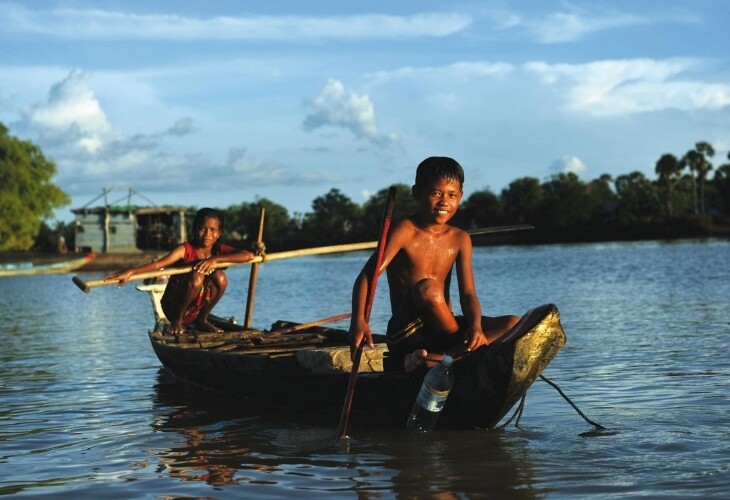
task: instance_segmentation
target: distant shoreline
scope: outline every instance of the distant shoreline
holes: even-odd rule
[[[699,234],[665,237],[646,238],[634,237],[606,239],[585,239],[579,238],[573,239],[561,237],[550,241],[546,241],[542,239],[531,239],[527,241],[507,237],[503,238],[497,237],[475,238],[474,247],[493,246],[527,246],[534,245],[612,243],[647,241],[675,241],[705,239],[725,239],[730,238],[730,228],[706,234]],[[168,253],[165,249],[157,251],[142,251],[135,253],[97,253],[95,259],[78,270],[78,272],[107,272],[141,265],[162,257]],[[36,265],[60,262],[83,254],[81,253],[69,253],[65,254],[45,252],[27,251],[0,251],[0,264],[30,262]]]

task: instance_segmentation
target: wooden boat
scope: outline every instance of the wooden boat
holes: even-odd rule
[[[150,293],[156,316],[156,327],[148,333],[152,346],[163,366],[177,377],[214,390],[233,393],[241,397],[302,410],[324,410],[341,411],[352,366],[345,331],[318,326],[288,333],[282,333],[296,324],[284,321],[273,323],[269,331],[245,328],[228,320],[211,318],[224,333],[206,333],[193,331],[177,336],[164,334],[165,319],[158,302],[165,285],[141,285],[136,288]],[[438,423],[439,428],[493,428],[521,398],[566,342],[557,307],[550,303],[529,310],[506,338],[458,358],[454,363],[455,383]],[[388,366],[387,350],[383,336],[376,336],[377,346],[363,351],[352,407],[353,419],[364,417],[403,427],[425,375],[425,368],[409,374]]]
[[[93,252],[82,257],[78,257],[56,262],[40,263],[35,263],[31,261],[23,262],[0,264],[0,277],[15,276],[23,275],[24,276],[32,275],[59,274],[67,273],[78,269],[92,261],[96,256]]]

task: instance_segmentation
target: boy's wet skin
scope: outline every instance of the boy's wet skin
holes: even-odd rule
[[[483,317],[473,278],[471,237],[464,231],[448,224],[457,211],[463,195],[463,170],[452,158],[432,157],[425,160],[419,165],[412,194],[419,205],[419,212],[396,224],[389,234],[381,267],[377,272],[386,271],[389,285],[392,315],[387,332],[390,355],[409,372],[424,364],[429,365],[437,363],[445,353],[455,354],[476,349],[499,338],[517,323],[519,318],[515,316]],[[352,316],[349,335],[352,353],[363,342],[372,347],[372,334],[368,324],[364,320],[364,303],[367,290],[367,278],[374,270],[374,257],[370,258],[356,280],[353,290]],[[455,266],[462,316],[458,318],[453,315],[449,294],[451,272]]]

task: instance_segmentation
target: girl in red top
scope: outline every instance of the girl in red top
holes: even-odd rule
[[[209,322],[208,318],[211,311],[225,292],[227,285],[227,280],[223,269],[213,269],[215,265],[222,262],[241,263],[251,261],[255,254],[219,242],[223,226],[223,216],[216,210],[209,208],[202,208],[197,212],[193,222],[191,241],[179,245],[168,254],[160,259],[144,265],[124,270],[108,275],[103,280],[117,280],[122,287],[133,274],[154,271],[176,265],[192,265],[193,269],[191,273],[171,276],[161,300],[161,306],[170,323],[168,332],[175,335],[183,333],[186,325],[194,323],[196,330],[210,332],[222,331]]]

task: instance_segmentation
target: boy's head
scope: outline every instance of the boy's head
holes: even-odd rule
[[[460,164],[450,157],[434,157],[427,158],[420,163],[417,168],[415,184],[416,188],[424,188],[435,181],[441,180],[458,181],[460,188],[463,189],[464,177],[464,172]]]

